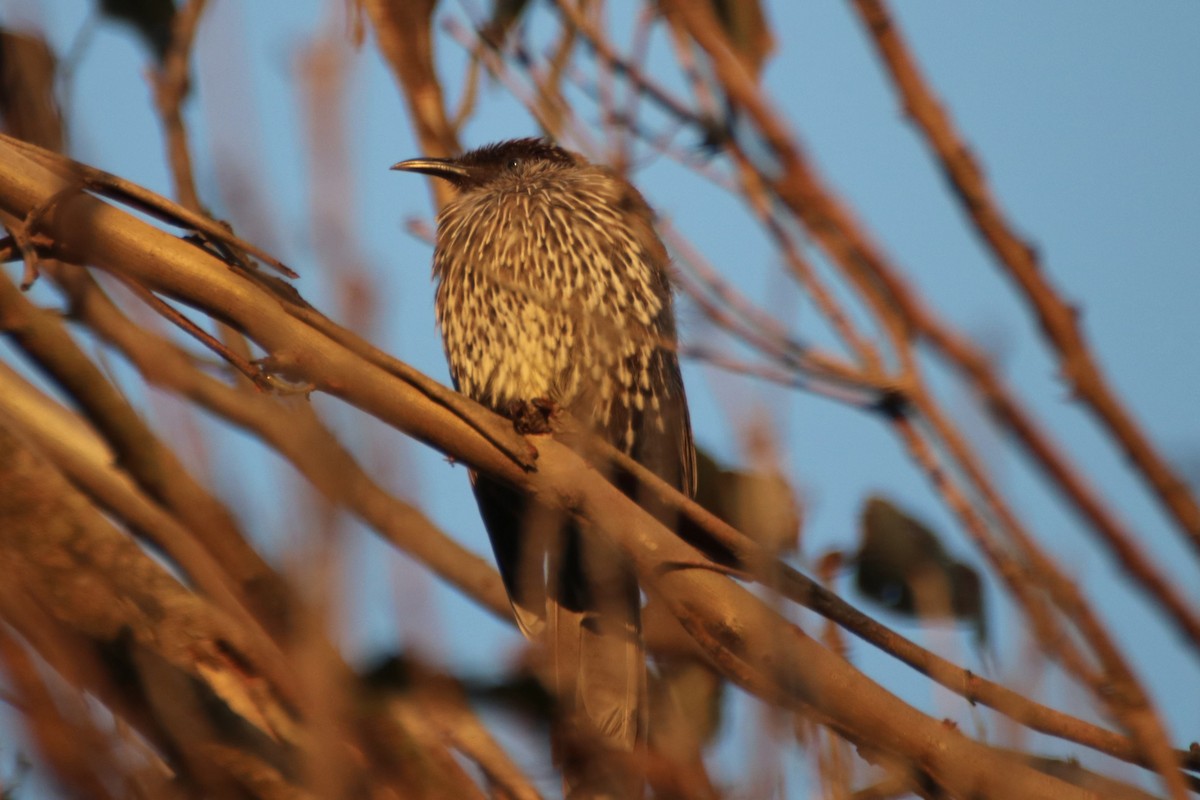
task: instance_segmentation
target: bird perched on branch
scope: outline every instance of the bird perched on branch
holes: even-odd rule
[[[437,315],[453,380],[460,392],[510,418],[527,432],[543,432],[552,413],[562,410],[687,494],[694,494],[695,456],[687,405],[675,349],[676,335],[666,251],[654,228],[652,211],[637,190],[615,172],[541,139],[518,139],[490,145],[451,159],[412,159],[392,167],[446,179],[457,191],[439,214],[434,265]],[[485,475],[474,474],[473,487],[519,627],[530,638],[545,642],[552,665],[551,680],[561,708],[557,751],[570,797],[628,796],[642,792],[636,768],[588,752],[588,748],[608,753],[634,750],[645,734],[645,665],[641,642],[640,597],[636,574],[613,542]]]

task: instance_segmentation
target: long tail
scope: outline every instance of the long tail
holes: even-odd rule
[[[636,798],[642,795],[643,780],[638,751],[644,747],[648,709],[645,659],[641,634],[640,593],[636,578],[616,549],[600,538],[567,529],[560,554],[551,553],[550,574],[559,577],[547,599],[547,642],[550,646],[555,686],[562,710],[557,749],[563,772],[566,796],[572,800],[607,797]]]
[[[528,638],[544,643],[549,660],[549,682],[558,700],[558,721],[555,727],[555,753],[563,773],[566,797],[572,800],[592,798],[640,798],[643,793],[642,759],[638,757],[646,738],[648,708],[645,658],[641,633],[640,592],[636,577],[617,549],[598,536],[583,534],[560,512],[532,502],[511,488],[478,474],[473,479],[474,489],[519,626]]]

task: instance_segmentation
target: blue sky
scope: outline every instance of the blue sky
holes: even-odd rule
[[[1018,228],[1036,245],[1055,285],[1081,308],[1088,337],[1115,387],[1166,455],[1200,473],[1200,372],[1193,310],[1200,293],[1200,160],[1194,150],[1200,138],[1200,5],[1179,0],[1153,2],[968,3],[930,0],[892,4],[926,74],[981,160],[992,187]],[[1195,563],[1118,454],[1064,390],[1029,315],[966,225],[918,137],[909,127],[847,3],[777,2],[769,7],[779,45],[763,79],[826,178],[939,311],[996,356],[1005,373],[1166,570],[1200,603]],[[198,42],[197,92],[189,109],[201,192],[224,215],[217,168],[231,166],[269,202],[271,217],[233,220],[241,232],[257,234],[303,274],[298,286],[309,301],[337,316],[330,278],[314,258],[309,201],[335,188],[312,183],[297,53],[321,26],[343,19],[340,3],[262,1],[212,3]],[[884,427],[859,412],[689,363],[685,370],[698,440],[730,463],[743,460],[745,421],[757,415],[778,426],[783,465],[806,504],[805,557],[852,544],[858,504],[871,491],[883,491],[943,531],[956,555],[976,562],[970,546]],[[354,59],[353,94],[342,110],[353,166],[345,177],[354,239],[367,264],[377,320],[363,331],[384,348],[441,380],[446,373],[433,320],[428,246],[403,231],[408,217],[429,217],[428,194],[418,178],[388,172],[390,163],[418,154],[397,89],[368,41]],[[997,440],[963,393],[943,393],[1036,535],[1100,607],[1166,711],[1178,744],[1196,738],[1200,694],[1177,689],[1195,682],[1196,667],[1020,457]],[[347,636],[350,652],[363,655],[414,642],[459,664],[483,670],[516,649],[515,635],[423,576],[373,539],[347,525],[353,537],[349,615],[364,622]],[[74,156],[167,193],[162,143],[144,79],[145,55],[123,28],[98,26],[75,71],[71,116]],[[810,341],[829,339],[737,205],[667,161],[645,163],[633,177],[657,209],[751,297]],[[461,469],[448,467],[441,457],[319,400],[365,460],[390,460],[391,487],[400,495],[422,498],[438,523],[475,549],[488,549]],[[261,503],[262,491],[300,497],[301,488],[286,475],[261,485],[242,482],[245,466],[276,464],[246,437],[223,435],[212,438],[214,480],[269,549],[286,554],[285,530],[299,520],[303,500]],[[63,54],[91,6],[78,0],[45,0],[32,6],[11,0],[0,5],[6,26],[34,20]],[[942,715],[969,720],[969,711],[856,643],[855,662],[907,699]],[[467,145],[536,132],[533,123],[499,89],[485,89],[480,112],[463,133]],[[1002,679],[1022,681],[1024,639],[1006,609],[994,608],[992,623]],[[977,668],[965,635],[931,634],[893,619],[907,634]],[[1050,673],[1041,690],[1050,703],[1079,713],[1081,694]],[[452,96],[461,84],[461,53],[443,37],[441,51]],[[683,336],[707,336],[703,321],[683,309]],[[630,3],[612,3],[613,19],[629,13]],[[680,88],[664,67],[653,74]],[[458,4],[445,3],[443,12],[462,16]]]

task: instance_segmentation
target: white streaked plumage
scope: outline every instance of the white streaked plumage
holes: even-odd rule
[[[676,396],[672,409],[683,408],[682,419],[662,420],[664,401],[683,392],[673,347],[675,335],[664,249],[650,227],[649,211],[635,190],[602,166],[530,158],[500,168],[483,191],[462,190],[439,214],[435,265],[437,316],[454,380],[462,393],[501,411],[513,402],[547,398],[608,434],[616,446],[634,454],[644,433],[687,424],[686,409]],[[690,429],[676,443],[680,466],[671,481],[692,488]]]

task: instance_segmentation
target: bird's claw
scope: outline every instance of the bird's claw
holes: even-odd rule
[[[507,406],[508,415],[513,422],[514,428],[521,435],[546,434],[553,432],[553,419],[558,414],[560,409],[554,401],[547,398],[535,398],[530,400],[521,400],[513,401]]]

